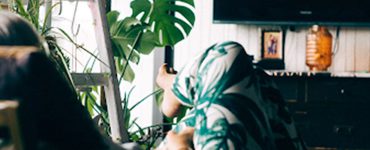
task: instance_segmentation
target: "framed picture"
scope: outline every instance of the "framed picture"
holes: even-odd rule
[[[284,58],[283,36],[283,32],[280,30],[263,30],[262,33],[262,46],[261,55],[262,59],[279,59],[283,60]]]
[[[280,69],[285,69],[284,56],[284,32],[281,30],[262,30],[261,49],[261,59],[258,63],[259,66],[265,69],[275,69],[273,70]]]

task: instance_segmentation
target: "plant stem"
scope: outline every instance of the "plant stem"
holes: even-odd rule
[[[106,0],[106,13],[110,12],[111,10],[112,1],[110,0]]]
[[[163,91],[163,89],[159,89],[151,93],[145,97],[135,104],[129,109],[130,111],[136,107],[138,105],[151,96],[159,93]]]
[[[127,58],[126,57],[126,62],[124,67],[123,70],[123,71],[120,77],[119,82],[120,83],[122,82],[124,75],[129,64],[129,60],[131,59],[134,49],[136,49],[137,45],[138,47],[138,42],[141,37],[143,33],[143,31],[140,31],[136,37],[134,41],[131,50],[130,48],[130,52]]]

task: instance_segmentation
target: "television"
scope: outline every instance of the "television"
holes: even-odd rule
[[[214,0],[213,7],[213,23],[239,23],[263,25],[310,25],[317,24],[322,25],[345,26],[370,26],[370,0]]]

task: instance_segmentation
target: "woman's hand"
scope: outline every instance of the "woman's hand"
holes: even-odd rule
[[[192,149],[193,145],[193,140],[194,128],[188,127],[178,133],[171,131],[168,132],[166,137],[167,141],[166,145],[166,149],[171,150],[187,150]]]
[[[167,69],[167,64],[164,64],[159,68],[157,76],[156,81],[159,87],[163,88],[161,89],[166,89],[171,88],[171,87],[173,83],[173,81],[176,75],[175,74],[176,72],[172,69],[174,68],[170,68],[169,71],[170,71],[168,74]]]

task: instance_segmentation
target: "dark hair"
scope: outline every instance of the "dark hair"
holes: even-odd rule
[[[60,149],[103,150],[108,149],[108,145],[96,127],[89,114],[78,99],[77,93],[60,71],[53,60],[41,51],[30,52],[21,48],[17,53],[26,53],[23,57],[17,57],[10,54],[17,54],[11,51],[12,48],[4,50],[0,49],[0,99],[15,99],[19,101],[18,113],[21,131],[24,139],[24,144],[26,149]],[[33,27],[25,20],[14,14],[8,12],[0,11],[0,46],[33,46],[40,47],[41,42],[37,33]],[[0,139],[1,137],[1,129],[0,127]]]
[[[23,46],[40,46],[41,41],[38,34],[31,24],[29,23],[24,19],[12,13],[4,11],[0,11],[0,45],[11,46],[16,46],[14,45]]]

